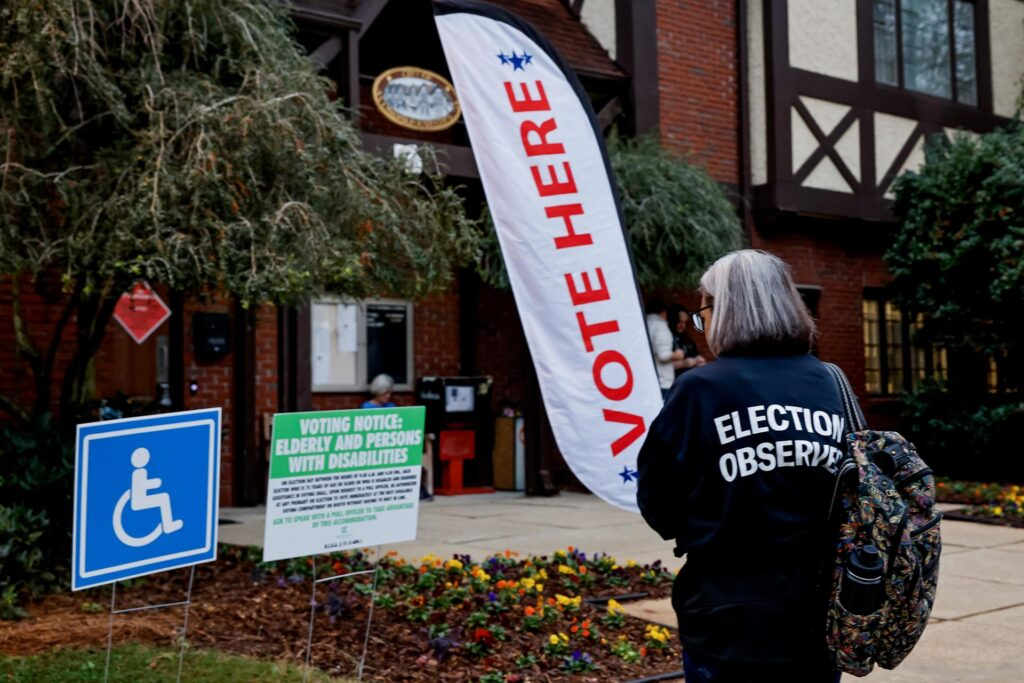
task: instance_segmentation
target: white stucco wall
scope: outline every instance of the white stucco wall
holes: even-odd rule
[[[898,154],[917,125],[917,120],[876,112],[874,116],[875,140],[875,156],[876,164],[875,175],[878,183],[881,184],[887,172]],[[915,169],[916,165],[909,167]],[[911,158],[915,158],[912,153]],[[904,169],[909,168],[905,165]]]
[[[747,4],[747,75],[749,123],[749,150],[751,169],[751,181],[754,186],[766,184],[768,179],[767,140],[767,108],[765,78],[765,60],[762,9],[762,2],[758,0],[750,0]]]
[[[1018,97],[1022,91],[1022,78],[1024,78],[1024,3],[1020,0],[989,0],[989,8],[991,43],[992,83],[994,112],[998,115],[1009,117],[1016,113]]]
[[[792,170],[794,174],[821,145],[794,107],[791,111],[792,155]],[[812,118],[826,136],[832,132],[841,120],[850,110],[849,106],[815,98],[804,96],[800,100],[808,110]],[[803,186],[840,192],[851,193],[852,189],[830,158],[826,156],[817,164],[804,182]],[[856,180],[860,180],[860,139],[859,122],[854,122],[835,145],[835,150]]]
[[[612,58],[616,58],[616,40],[614,0],[586,0],[583,5],[581,13],[581,20],[590,32],[608,52]],[[538,27],[541,31],[544,27]]]
[[[856,0],[788,0],[788,16],[789,62],[794,67],[852,81],[858,81]]]

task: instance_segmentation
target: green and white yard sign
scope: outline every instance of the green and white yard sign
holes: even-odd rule
[[[424,407],[404,407],[357,410],[278,414],[274,416],[271,449],[263,559],[269,561],[333,552],[350,548],[387,544],[414,539],[416,534],[423,445]]]

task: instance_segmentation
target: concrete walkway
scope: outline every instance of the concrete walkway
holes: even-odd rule
[[[868,679],[880,683],[1018,683],[1024,680],[1024,530],[947,520],[943,524],[944,547],[937,600],[928,630],[910,657],[894,671],[876,670]],[[444,557],[457,553],[479,558],[508,549],[523,554],[546,554],[571,545],[589,553],[608,552],[621,561],[631,559],[644,564],[658,559],[675,571],[683,562],[673,557],[670,544],[664,542],[636,515],[620,511],[587,494],[566,493],[550,498],[526,498],[521,494],[500,492],[492,495],[441,497],[421,505],[418,540],[389,547],[408,559],[431,553]],[[262,545],[263,508],[222,509],[221,524],[220,541],[240,545]],[[668,600],[629,605],[630,611],[649,620],[675,626]]]

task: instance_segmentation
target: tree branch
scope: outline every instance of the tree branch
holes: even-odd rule
[[[19,403],[12,398],[4,394],[0,394],[0,410],[2,410],[12,417],[23,427],[28,426],[31,422],[31,418],[29,412],[24,409]]]
[[[97,300],[79,301],[77,309],[78,313],[77,348],[65,372],[62,383],[60,402],[60,422],[65,427],[70,428],[77,417],[77,411],[84,402],[84,385],[91,361],[101,345],[107,326],[116,306],[119,296],[110,294],[114,291],[112,283],[108,283]]]
[[[80,299],[80,291],[77,287],[72,293],[63,309],[54,329],[46,354],[41,366],[41,371],[36,377],[36,399],[33,409],[34,416],[38,417],[49,410],[50,406],[51,383],[57,353],[62,344],[63,334],[69,321],[74,313]]]
[[[21,292],[19,280],[17,275],[13,275],[11,279],[12,285],[12,313],[16,344],[20,353],[24,355],[34,374],[38,374],[40,358],[37,350],[32,343],[27,332],[21,310]]]

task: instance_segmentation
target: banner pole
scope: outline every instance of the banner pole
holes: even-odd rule
[[[373,584],[368,617],[363,646],[357,674],[357,683],[361,683],[362,679],[367,651],[368,647],[368,643],[376,599],[380,563],[381,561],[381,546],[377,545],[376,552],[375,566],[373,576]]]
[[[312,558],[312,584],[310,604],[310,615],[308,631],[307,644],[306,665],[304,675],[304,682],[308,682],[311,671],[311,654],[314,625],[316,601],[315,599],[317,582],[316,573],[316,558],[315,554]]]
[[[190,574],[184,607],[184,619],[182,632],[180,638],[180,647],[178,667],[176,682],[181,683],[181,679],[183,667],[183,660],[185,651],[188,625],[189,619],[189,612],[195,572],[195,565],[191,565]]]
[[[108,683],[112,648],[112,634],[115,609],[116,588],[117,582],[112,582],[110,612],[108,624],[108,633],[106,659],[104,673],[104,683]]]

